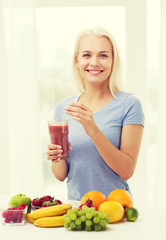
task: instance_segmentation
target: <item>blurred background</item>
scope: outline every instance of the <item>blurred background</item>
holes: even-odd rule
[[[1,134],[0,143],[1,150],[0,161],[0,194],[12,194],[23,193],[35,197],[41,194],[51,194],[65,200],[67,194],[66,183],[62,183],[55,179],[51,171],[51,164],[46,157],[47,147],[50,141],[47,124],[47,120],[53,118],[54,109],[57,102],[65,97],[78,94],[72,81],[71,70],[72,57],[76,36],[81,30],[91,27],[101,27],[113,34],[119,46],[123,67],[123,79],[127,92],[133,92],[141,101],[145,117],[145,127],[143,140],[134,176],[128,181],[137,204],[145,204],[149,206],[165,206],[166,189],[164,184],[166,180],[165,141],[166,127],[165,123],[166,117],[165,109],[166,93],[166,0],[97,0],[93,1],[83,0],[65,0],[61,1],[55,0],[0,0],[0,79],[1,83],[0,92],[0,105],[1,119],[0,130]]]

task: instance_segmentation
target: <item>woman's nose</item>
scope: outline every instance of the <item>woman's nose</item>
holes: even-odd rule
[[[94,56],[91,58],[90,65],[94,66],[98,65],[98,58],[95,56]]]

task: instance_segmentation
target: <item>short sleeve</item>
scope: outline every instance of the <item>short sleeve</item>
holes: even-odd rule
[[[143,126],[144,126],[144,120],[145,118],[142,107],[140,100],[132,94],[129,94],[126,98],[124,104],[124,110],[123,121],[122,125],[135,124],[139,124]]]

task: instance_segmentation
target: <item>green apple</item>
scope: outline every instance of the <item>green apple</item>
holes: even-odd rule
[[[20,204],[25,203],[28,207],[28,211],[26,212],[30,213],[31,211],[31,198],[27,196],[24,194],[18,194],[16,195],[11,197],[9,201],[9,205],[12,207],[16,207],[16,208],[20,206]]]

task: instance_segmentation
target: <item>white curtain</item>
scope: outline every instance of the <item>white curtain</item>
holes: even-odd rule
[[[158,130],[159,128],[158,135],[158,149],[157,170],[158,177],[157,182],[158,182],[157,187],[156,193],[157,199],[157,204],[160,205],[165,206],[166,190],[165,184],[166,180],[166,128],[166,112],[165,108],[166,96],[166,2],[165,0],[161,0],[161,21],[160,42],[160,72],[159,93],[159,109],[159,117]]]
[[[42,190],[42,162],[39,139],[39,117],[38,94],[38,86],[36,74],[37,64],[36,52],[37,48],[36,43],[35,18],[35,8],[33,0],[15,1],[16,0],[6,1],[0,0],[0,25],[1,29],[0,38],[0,65],[1,69],[0,73],[1,85],[1,107],[2,123],[0,124],[1,130],[1,169],[1,178],[0,182],[1,186],[1,193],[8,194],[24,193],[30,195],[40,193]]]
[[[0,168],[0,188],[1,192],[5,193],[8,191],[9,185],[9,163],[8,165],[9,157],[9,153],[8,148],[9,144],[8,131],[8,91],[7,70],[7,66],[6,47],[4,35],[4,25],[3,12],[2,1],[0,0],[0,86],[1,84],[0,91],[0,137],[0,147],[1,151],[0,162],[1,167]],[[5,172],[6,174],[3,173]]]

